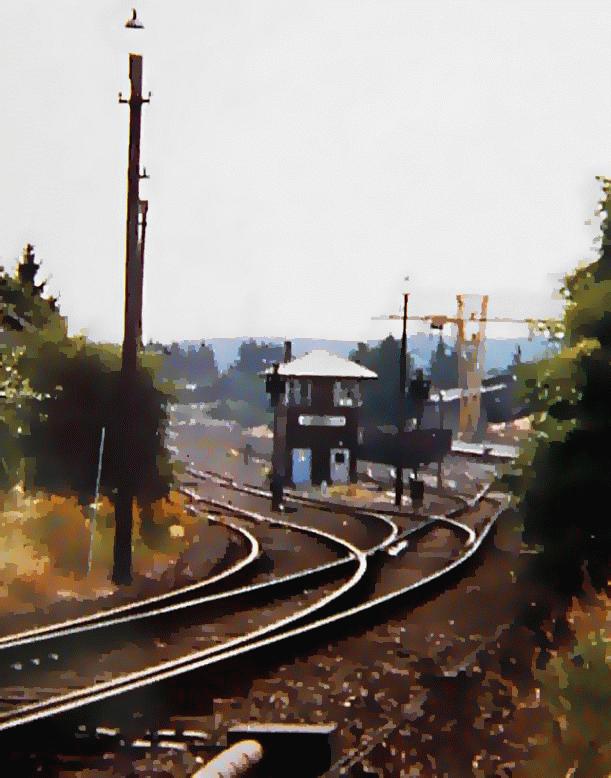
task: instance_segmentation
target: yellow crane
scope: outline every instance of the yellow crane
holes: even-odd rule
[[[457,312],[454,316],[443,314],[408,315],[405,307],[404,315],[396,314],[372,317],[376,320],[407,320],[425,322],[429,324],[431,329],[442,330],[445,325],[454,325],[456,329],[456,350],[458,361],[458,381],[460,390],[459,429],[458,436],[467,440],[473,436],[479,421],[481,405],[481,391],[484,369],[485,328],[487,323],[505,323],[526,324],[529,328],[529,335],[551,329],[552,320],[534,318],[488,317],[488,295],[476,295],[456,294]],[[471,302],[471,310],[466,312],[467,302]],[[468,333],[468,325],[471,325],[472,331]]]

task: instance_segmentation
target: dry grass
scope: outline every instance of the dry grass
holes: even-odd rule
[[[328,487],[328,494],[332,497],[339,498],[345,500],[372,500],[374,496],[370,490],[359,486],[356,484],[336,484]]]
[[[76,498],[43,493],[27,494],[19,486],[6,493],[0,493],[0,615],[32,612],[66,600],[92,600],[114,594],[115,588],[109,580],[112,563],[114,527],[113,507],[105,497],[99,503],[93,539],[93,559],[91,572],[87,576],[87,561],[91,530],[90,517],[92,508],[80,506]],[[147,542],[142,538],[140,512],[136,509],[133,544],[134,564],[134,594],[143,580],[158,579],[173,565],[192,539],[197,520],[185,512],[183,495],[172,493],[169,499],[154,503],[151,518],[152,531],[145,533]]]

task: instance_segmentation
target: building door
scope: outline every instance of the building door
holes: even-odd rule
[[[292,480],[294,484],[311,483],[312,461],[312,449],[300,449],[296,448],[292,450]]]
[[[335,448],[330,450],[330,478],[332,483],[349,483],[349,458],[350,454],[349,449],[341,448]]]

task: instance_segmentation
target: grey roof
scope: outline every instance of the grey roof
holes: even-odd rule
[[[507,444],[501,444],[493,442],[472,443],[460,440],[453,440],[451,450],[454,454],[463,454],[473,456],[483,456],[488,455],[500,459],[516,459],[520,451],[519,447]]]
[[[355,379],[377,379],[377,374],[357,363],[331,353],[322,349],[316,349],[288,363],[280,363],[278,374],[285,377],[321,377]],[[273,373],[273,367],[264,370],[264,374]]]
[[[448,403],[453,402],[459,399],[463,393],[468,393],[468,390],[457,387],[443,390],[443,402]],[[471,393],[478,393],[482,394],[493,393],[506,389],[508,385],[505,383],[500,383],[498,384],[481,386],[479,390],[471,390]],[[431,393],[428,401],[436,403],[439,402],[439,393]]]

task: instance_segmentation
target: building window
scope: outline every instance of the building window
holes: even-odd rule
[[[334,405],[337,407],[357,407],[361,405],[360,388],[358,382],[353,380],[339,380],[334,383],[333,392]]]
[[[294,378],[287,380],[286,385],[285,404],[294,407],[309,407],[311,403],[312,384],[310,380],[304,379],[297,379]]]

